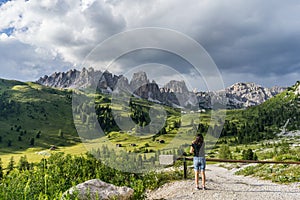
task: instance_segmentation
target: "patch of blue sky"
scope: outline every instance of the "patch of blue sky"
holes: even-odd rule
[[[8,28],[0,30],[0,34],[4,33],[9,36],[13,33],[14,29],[15,28],[11,27],[9,28]]]
[[[0,0],[0,6],[6,3],[7,2],[11,0]]]

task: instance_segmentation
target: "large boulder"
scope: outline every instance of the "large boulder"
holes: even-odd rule
[[[93,179],[77,185],[71,188],[64,193],[62,199],[64,199],[69,196],[74,197],[75,197],[80,200],[108,200],[113,199],[124,200],[128,200],[132,198],[133,196],[134,190],[128,187],[120,187],[110,184],[109,184],[98,179]]]

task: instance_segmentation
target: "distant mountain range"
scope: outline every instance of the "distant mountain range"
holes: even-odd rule
[[[286,88],[277,86],[270,88],[265,88],[254,83],[236,83],[222,91],[204,92],[193,92],[189,91],[184,81],[172,80],[160,88],[154,80],[150,82],[145,72],[140,72],[134,73],[132,78],[130,81],[125,77],[121,75],[114,75],[107,71],[102,72],[91,68],[87,69],[83,67],[82,71],[75,70],[75,69],[64,72],[56,72],[49,76],[45,75],[36,82],[42,85],[58,88],[62,88],[66,89],[70,88],[79,89],[90,88],[88,87],[97,88],[102,93],[111,93],[117,89],[121,89],[129,91],[133,94],[147,100],[157,102],[168,105],[195,109],[199,108],[204,109],[208,109],[212,108],[212,102],[220,96],[226,97],[226,107],[229,109],[238,109],[258,105],[284,91]]]

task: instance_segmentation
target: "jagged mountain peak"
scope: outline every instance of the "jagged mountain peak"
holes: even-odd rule
[[[149,82],[146,72],[140,71],[135,73],[134,73],[130,82],[130,85],[132,89],[136,89],[140,87],[149,83]]]
[[[171,80],[171,81],[167,83],[164,87],[165,89],[171,91],[169,92],[180,93],[189,93],[189,91],[184,81],[183,80],[179,81],[175,80]]]
[[[222,91],[208,92],[199,92],[197,93],[189,91],[184,81],[172,80],[166,83],[161,89],[154,80],[150,82],[145,71],[140,71],[133,74],[130,81],[125,77],[121,75],[120,76],[114,75],[108,71],[101,72],[92,68],[84,68],[80,71],[74,69],[64,72],[56,72],[49,76],[45,76],[40,78],[37,83],[51,87],[62,88],[80,88],[97,87],[102,93],[110,93],[117,88],[124,90],[131,91],[137,96],[153,101],[159,102],[170,105],[176,104],[184,107],[188,105],[197,108],[199,105],[203,108],[211,108],[211,102],[214,97],[224,93],[228,100],[227,108],[243,108],[258,105],[262,103],[268,99],[285,90],[286,89],[278,86],[270,88],[265,88],[255,83],[251,82],[246,83],[240,82],[234,84]],[[298,95],[300,92],[299,83],[298,85]]]
[[[240,105],[240,107],[246,107],[258,105],[273,97],[277,94],[280,93],[286,89],[282,87],[265,88],[258,84],[251,82],[246,83],[238,82],[225,89],[225,92],[226,96],[229,100],[229,104],[234,105]]]
[[[253,82],[238,82],[226,88],[227,89],[231,89],[231,90],[235,89],[236,90],[251,89],[256,89],[263,88],[262,86]]]

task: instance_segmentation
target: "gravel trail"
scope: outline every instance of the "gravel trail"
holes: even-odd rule
[[[154,191],[149,192],[147,195],[147,200],[218,200],[288,200],[296,200],[300,199],[300,183],[286,185],[271,183],[273,182],[258,179],[253,177],[247,177],[234,175],[234,170],[230,170],[214,165],[207,165],[206,175],[207,179],[207,190],[203,191],[194,189],[194,180],[190,179],[188,180],[178,181],[166,184]]]

